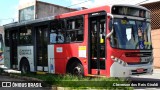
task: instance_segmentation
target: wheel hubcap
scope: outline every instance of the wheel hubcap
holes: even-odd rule
[[[81,73],[81,68],[77,67],[76,66],[73,70],[73,74],[78,75],[82,74]]]

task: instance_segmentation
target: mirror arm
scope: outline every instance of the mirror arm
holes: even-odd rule
[[[111,31],[111,32],[107,34],[106,38],[108,38],[113,34],[114,30],[113,29],[113,25]],[[112,19],[112,26],[114,21],[114,16],[112,14],[108,13],[107,12],[107,16],[110,16]]]
[[[109,38],[113,33],[114,31],[113,28],[109,34],[107,34],[106,38]]]

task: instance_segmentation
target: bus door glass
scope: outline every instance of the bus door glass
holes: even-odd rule
[[[37,62],[36,60],[37,67],[37,71],[48,71],[48,59],[47,48],[48,34],[48,30],[47,32],[48,28],[47,26],[40,26],[42,27],[37,27],[36,30],[36,58]]]
[[[17,67],[18,63],[17,52],[17,46],[18,38],[18,34],[17,30],[11,30],[10,33],[11,31],[10,35],[11,35],[10,41],[11,39],[10,46],[11,50],[10,55],[11,64],[11,68],[15,69],[19,68]]]
[[[95,69],[97,70],[97,74],[100,74],[100,70],[105,70],[105,53],[106,53],[105,49],[105,45],[106,41],[105,42],[106,24],[105,20],[106,18],[106,13],[104,12],[100,12],[98,13],[93,13],[89,15],[89,70],[90,68],[89,72],[91,75],[91,72],[92,74],[91,69]]]

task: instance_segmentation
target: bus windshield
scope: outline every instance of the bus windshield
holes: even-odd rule
[[[150,22],[130,19],[114,19],[114,32],[111,38],[111,45],[113,48],[126,49],[151,49],[151,27]]]

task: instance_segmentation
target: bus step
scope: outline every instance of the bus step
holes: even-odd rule
[[[86,76],[93,77],[105,77],[107,76],[101,75],[97,75],[89,74]]]
[[[38,71],[35,73],[40,74],[42,75],[43,73],[43,75],[47,73],[47,72]]]

